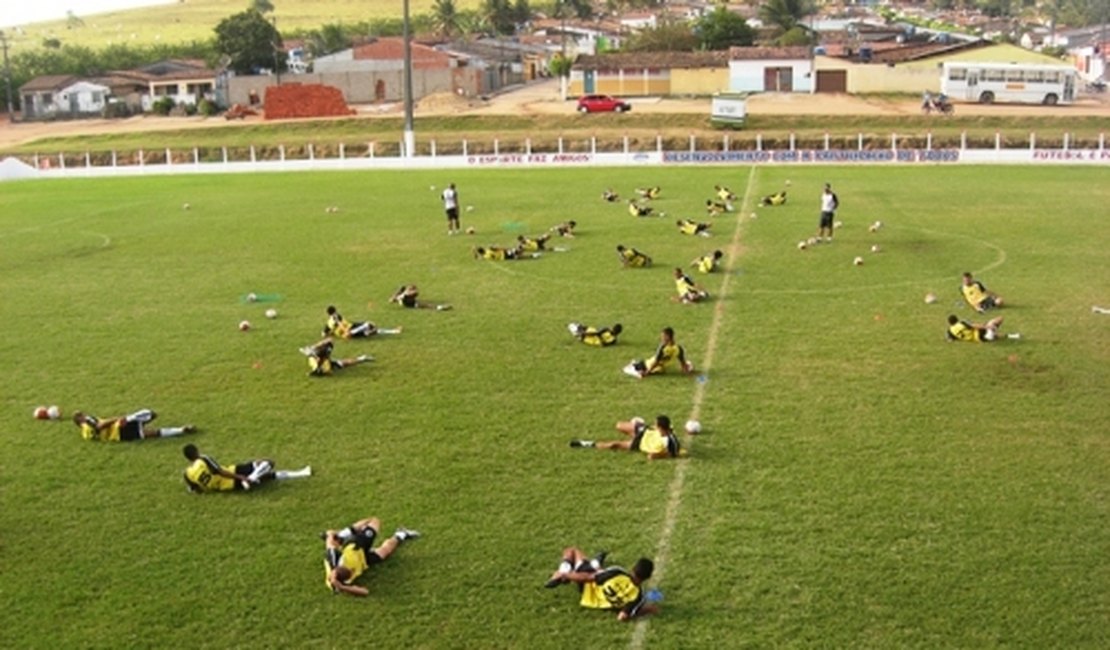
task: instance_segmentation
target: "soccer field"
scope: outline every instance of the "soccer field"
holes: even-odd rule
[[[1092,305],[1110,306],[1110,189],[1105,168],[961,167],[739,167],[324,173],[12,182],[0,194],[0,355],[7,369],[0,405],[1,647],[356,646],[445,648],[1024,647],[1104,648],[1110,645],[1110,316],[1092,313]],[[655,558],[661,615],[632,624],[578,606],[573,587],[541,588],[567,545],[610,552],[610,561],[628,567],[640,556]],[[369,598],[333,597],[323,584],[321,531],[372,515],[425,533],[361,579]],[[287,470],[311,463],[314,476],[228,495],[189,495],[181,479],[185,441],[227,464],[263,455]],[[642,455],[568,448],[570,438],[613,439],[616,420],[659,414],[702,420],[703,435],[682,437],[688,458],[648,462]],[[317,341],[329,303],[351,319],[404,328],[403,335],[337,342],[337,357],[372,354],[377,361],[313,379],[298,348]],[[110,417],[142,407],[155,408],[161,425],[197,424],[197,435],[124,444],[85,443],[68,417],[75,409]],[[946,316],[983,320],[959,301],[959,274],[965,270],[1005,297],[1003,330],[1023,337],[990,344],[945,343]],[[550,242],[571,249],[526,261],[477,262],[469,249],[541,233],[567,218],[578,221],[577,237]],[[620,373],[625,362],[650,355],[664,326],[672,326],[699,371],[637,380]],[[673,269],[715,249],[725,251],[723,270],[700,277],[713,299],[697,306],[674,303]],[[824,182],[840,196],[836,241],[800,251],[796,243],[814,234]],[[627,197],[648,184],[663,186],[654,217],[638,219],[598,196],[608,186]],[[566,333],[567,322],[625,326],[618,346],[591,349]],[[438,192],[451,180],[459,186],[466,235],[448,237]],[[452,311],[403,310],[387,299],[403,283],[419,284],[423,300],[451,303]],[[709,219],[703,208],[717,183],[737,192],[736,211]],[[655,258],[651,269],[621,269],[615,245],[634,246]],[[679,235],[674,219],[713,220],[712,238]],[[33,407],[59,404],[62,421],[35,421]],[[757,208],[758,197],[787,188],[782,207]]]

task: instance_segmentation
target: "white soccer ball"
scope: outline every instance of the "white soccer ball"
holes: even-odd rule
[[[258,299],[258,295],[252,292],[246,296],[247,301],[250,302],[256,302]]]
[[[251,330],[251,324],[248,320],[244,320],[239,323],[238,329],[244,332]]]
[[[52,420],[58,420],[61,414],[59,407],[55,405],[51,405],[47,410],[47,414],[48,418]]]
[[[820,243],[820,239],[819,239],[815,237],[812,237],[807,240],[807,244],[810,246],[814,246]]]
[[[837,229],[842,228],[843,224],[843,222],[838,220],[834,222],[834,228]]]
[[[859,266],[864,264],[864,260],[862,257],[858,256],[854,258],[853,263],[854,265]]]
[[[800,250],[806,250],[808,246],[807,242],[805,241],[799,241],[796,247]]]
[[[870,249],[872,253],[877,253],[881,251],[880,246],[876,244],[877,245],[872,245]]]
[[[186,202],[186,203],[183,204],[182,209],[187,211],[191,208],[190,204]]]
[[[275,319],[278,315],[277,309],[270,308],[265,311],[266,318],[271,319]]]
[[[927,293],[924,298],[925,304],[932,304],[936,303],[938,299],[936,295],[932,293]]]
[[[687,433],[692,435],[700,433],[702,429],[700,422],[694,419],[686,420],[685,426],[685,430]]]

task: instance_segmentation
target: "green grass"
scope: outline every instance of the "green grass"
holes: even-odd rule
[[[11,182],[0,196],[0,356],[8,367],[0,404],[1,647],[166,647],[186,644],[333,647],[354,643],[441,648],[627,647],[635,628],[577,607],[571,588],[540,589],[564,545],[610,549],[619,564],[656,554],[678,464],[565,447],[571,436],[608,437],[616,419],[664,412],[681,422],[692,410],[696,383],[676,374],[638,382],[619,374],[621,365],[652,350],[659,328],[670,324],[708,378],[700,411],[706,434],[693,439],[662,581],[663,611],[646,629],[645,647],[1107,647],[1110,576],[1107,317],[1090,313],[1091,304],[1107,304],[1106,230],[1110,193],[1103,168],[961,167],[747,167],[311,174]],[[39,403],[109,415],[149,405],[166,425],[192,421],[202,430],[190,440],[226,463],[264,454],[286,468],[312,463],[316,476],[247,494],[194,496],[183,491],[181,439],[114,445],[85,443],[70,422],[39,422],[29,416]],[[369,599],[332,597],[323,587],[318,531],[371,514],[427,533],[363,579]],[[338,344],[339,354],[372,353],[378,361],[313,381],[297,348],[315,339],[329,303],[356,319],[405,327],[403,336]],[[975,316],[956,304],[958,274],[969,269],[1006,298],[1004,331],[1021,331],[1023,340],[984,345],[944,343],[946,315]],[[715,182],[755,198],[789,181],[790,203],[750,218],[718,217],[713,239],[680,237],[670,218],[697,214]],[[503,264],[471,260],[470,245],[509,242],[518,231],[537,232],[570,217],[582,224],[570,252]],[[730,270],[705,280],[716,300],[690,308],[672,303],[670,269],[714,247],[729,251]],[[624,193],[648,183],[662,184],[665,219],[635,220],[596,197],[605,185]],[[800,253],[794,244],[814,231],[820,183],[831,180],[842,201],[837,242]],[[435,185],[457,182],[475,237],[446,237]],[[573,342],[564,329],[568,320],[624,324],[626,333],[616,348],[592,349]],[[424,298],[453,303],[451,312],[403,311],[386,304],[389,294],[404,281],[420,284]],[[636,246],[657,259],[652,269],[620,271],[612,249],[618,242]],[[711,366],[704,368],[714,315],[720,316]],[[249,291],[282,296],[277,303],[246,304]],[[246,317],[256,326],[246,335],[235,328]]]

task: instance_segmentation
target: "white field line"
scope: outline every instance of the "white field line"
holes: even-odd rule
[[[713,317],[709,331],[705,355],[699,372],[705,374],[711,370],[719,334],[724,318],[725,299],[733,275],[732,271],[737,261],[743,217],[751,208],[751,194],[753,190],[756,167],[752,166],[744,196],[737,214],[734,231],[731,239],[719,294],[715,299]],[[654,561],[655,567],[653,578],[657,584],[662,584],[665,577],[671,542],[680,509],[689,459],[678,459],[675,472],[667,492],[669,496]],[[650,618],[637,620],[630,644],[631,650],[640,650],[645,646]],[[698,420],[708,381],[698,381],[695,386],[689,418]],[[691,440],[687,440],[687,446],[692,447]],[[683,425],[676,421],[675,427]]]

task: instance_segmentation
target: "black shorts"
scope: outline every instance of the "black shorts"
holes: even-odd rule
[[[978,310],[982,310],[992,309],[997,307],[994,296],[985,296],[978,306]]]
[[[647,428],[646,422],[636,426],[634,434],[632,438],[630,449],[632,451],[639,451],[642,438]]]
[[[446,216],[448,220],[458,220],[459,216],[459,212],[457,206],[452,208],[448,208],[445,210]]]
[[[834,212],[828,211],[822,211],[820,216],[820,220],[819,227],[824,228],[832,228],[833,226]]]
[[[143,424],[138,421],[124,421],[119,428],[119,441],[132,441],[141,439],[143,436]]]
[[[400,302],[401,305],[408,308],[413,308],[417,307],[418,299],[416,295],[410,295],[406,294],[401,297]]]
[[[374,528],[368,526],[364,528],[357,530],[352,529],[354,533],[354,536],[350,543],[354,544],[365,552],[369,562],[374,563],[370,558],[371,554],[377,557],[372,551],[374,542],[378,533]],[[377,561],[381,560],[380,556]]]

